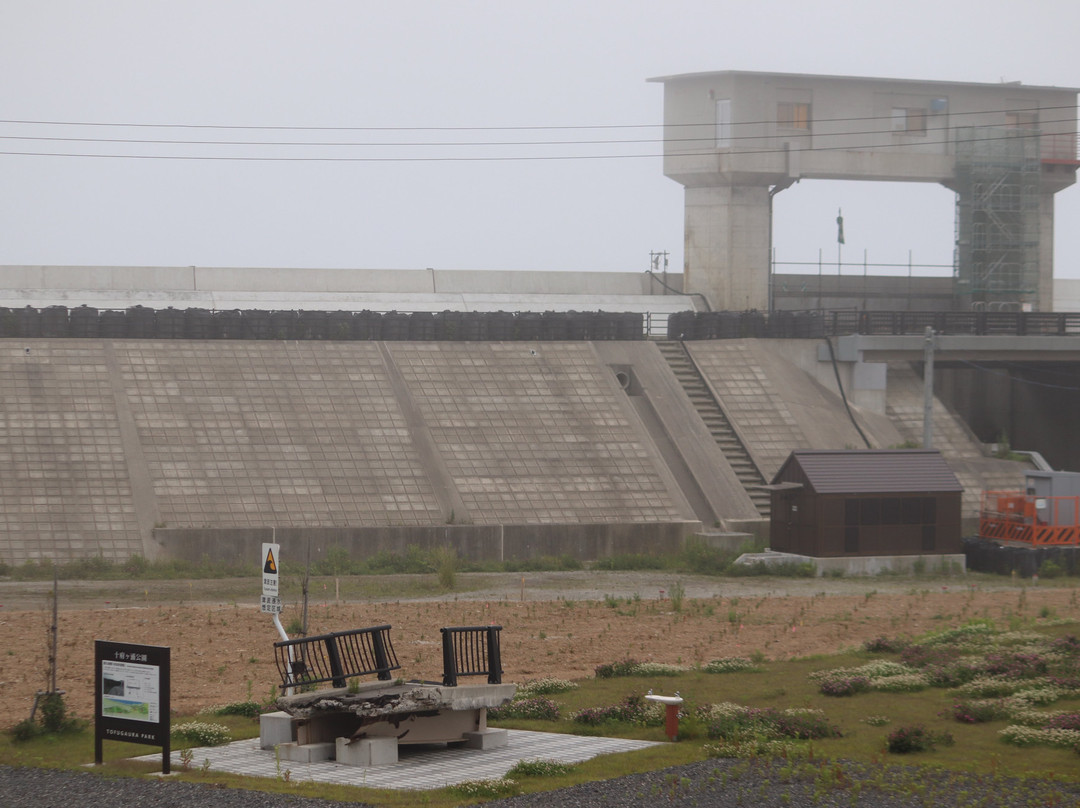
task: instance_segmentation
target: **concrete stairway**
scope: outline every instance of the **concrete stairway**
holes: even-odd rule
[[[721,407],[704,381],[698,369],[681,343],[677,341],[661,341],[656,344],[665,360],[720,448],[762,517],[768,519],[770,512],[770,493],[760,488],[766,481],[732,427]]]

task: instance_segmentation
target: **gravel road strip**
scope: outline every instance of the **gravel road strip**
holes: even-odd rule
[[[494,808],[590,808],[613,805],[622,808],[656,808],[657,804],[702,808],[924,808],[928,806],[978,806],[982,808],[1017,808],[1023,806],[1080,806],[1080,786],[1048,782],[1023,782],[1000,777],[976,776],[899,766],[879,767],[854,763],[838,768],[827,762],[816,776],[793,779],[781,771],[785,763],[748,762],[718,759],[559,790],[510,798],[487,803]],[[331,808],[345,803],[146,778],[109,778],[89,773],[0,766],[0,806],[16,808],[187,808],[207,806],[214,808]],[[361,802],[348,805],[364,808]]]

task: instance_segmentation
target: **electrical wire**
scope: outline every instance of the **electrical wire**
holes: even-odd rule
[[[415,156],[381,156],[359,157],[337,156],[269,156],[235,155],[115,154],[80,152],[53,152],[0,150],[0,156],[33,156],[120,159],[215,161],[265,162],[486,162],[576,160],[594,160],[687,157],[699,156],[704,153],[700,151],[625,154],[527,155],[493,156],[492,155],[419,157]],[[944,140],[921,140],[918,145],[923,146],[950,145],[959,143],[1010,140],[1023,140],[1042,137],[1037,131],[1029,135],[1011,134],[993,137],[963,138]],[[872,149],[910,148],[910,143],[883,143],[879,144],[850,144],[799,149],[798,153],[849,151]],[[732,153],[738,155],[751,155],[787,153],[789,149],[772,147],[764,149],[742,149]],[[1073,138],[1079,134],[1074,130],[1061,135]],[[183,144],[193,146],[204,145],[197,141]],[[839,137],[843,135],[834,134],[823,137]],[[400,144],[410,146],[425,144]]]
[[[714,138],[672,138],[573,140],[429,141],[418,142],[398,141],[321,141],[209,140],[83,137],[39,135],[0,135],[0,140],[157,145],[233,145],[254,146],[387,147],[508,146],[631,145],[666,143],[697,143],[714,140]],[[889,128],[841,132],[815,133],[816,137],[855,137],[886,134],[910,134]],[[725,138],[730,141],[756,141],[784,136],[744,135]],[[970,126],[956,125],[932,129],[935,135],[974,128]],[[1036,133],[1031,135],[1011,135],[1005,137],[1024,138],[1041,136]],[[1072,120],[1060,119],[1043,123],[1072,123]],[[933,146],[945,141],[929,141]]]
[[[675,294],[686,296],[695,296],[701,299],[707,312],[712,312],[713,310],[708,299],[703,293],[697,292],[687,292],[676,289],[668,284],[650,268],[644,271],[665,289]]]
[[[1018,377],[1009,372],[989,368],[969,360],[953,360],[960,364],[966,365],[976,370],[993,375],[997,375],[1007,377],[1014,383],[1073,392],[1080,392],[1080,386],[1067,386],[1047,383]]]
[[[839,372],[838,365],[833,345],[830,338],[824,335],[824,339],[828,347],[830,357],[838,389],[840,393],[844,407],[851,422],[862,439],[867,449],[872,449],[873,447],[871,443],[856,420],[845,393]]]
[[[716,121],[705,121],[694,123],[612,124],[489,126],[361,127],[331,126],[253,125],[193,124],[157,124],[142,122],[62,121],[48,120],[0,119],[0,124],[14,124],[64,126],[199,129],[219,129],[282,131],[499,131],[643,128],[695,126],[714,126]],[[1078,106],[1074,104],[1042,107],[1012,107],[974,111],[941,113],[953,118],[963,115],[977,115],[1037,112],[1056,110],[1076,110]],[[891,120],[891,116],[859,116],[814,119],[813,123],[829,123],[859,121]],[[771,119],[745,122],[732,122],[733,126],[765,125],[776,122]]]

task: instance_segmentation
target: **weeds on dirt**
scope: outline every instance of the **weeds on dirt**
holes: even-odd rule
[[[84,732],[87,723],[68,714],[67,706],[62,693],[52,692],[41,695],[34,717],[22,720],[11,728],[10,735],[15,742],[22,743],[44,736],[54,738],[65,735]]]

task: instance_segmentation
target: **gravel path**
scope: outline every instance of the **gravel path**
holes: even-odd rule
[[[555,792],[514,797],[487,804],[501,808],[579,808],[616,805],[620,808],[657,808],[658,804],[702,808],[925,808],[929,806],[944,808],[1016,808],[1020,806],[1080,806],[1080,786],[973,776],[911,767],[824,763],[807,772],[794,776],[785,769],[785,762],[710,760],[675,768],[624,777],[612,781],[585,784]]]
[[[656,808],[657,804],[703,808],[920,808],[927,806],[1014,808],[1025,806],[1058,806],[1064,808],[1080,806],[1080,786],[983,777],[896,766],[886,768],[859,764],[824,764],[795,776],[783,769],[784,763],[711,760],[684,766],[488,803],[499,808],[590,808],[613,805],[622,808]],[[329,808],[344,803],[147,778],[108,778],[89,773],[0,766],[0,807],[22,808],[188,808],[206,806],[217,808]]]
[[[340,808],[341,803],[322,800],[241,790],[153,778],[107,777],[92,773],[0,766],[0,805],[4,808],[193,808],[207,806],[218,808]],[[358,802],[349,804],[363,808]]]

